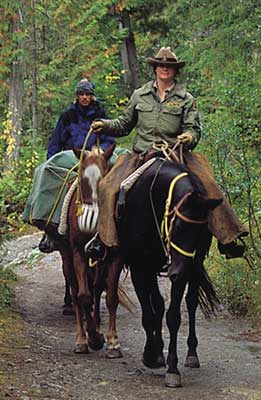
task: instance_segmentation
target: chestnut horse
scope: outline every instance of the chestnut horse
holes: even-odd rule
[[[163,353],[162,322],[165,309],[163,297],[160,292],[157,278],[164,265],[171,282],[170,305],[166,315],[170,338],[167,361],[166,386],[173,387],[181,387],[181,378],[178,368],[177,345],[177,336],[181,320],[180,305],[187,284],[188,288],[186,297],[189,319],[188,351],[185,365],[194,368],[199,367],[199,362],[196,350],[198,342],[195,329],[195,316],[198,303],[206,315],[214,311],[218,303],[218,299],[202,263],[210,246],[211,240],[207,225],[208,212],[220,204],[222,199],[207,199],[205,190],[199,180],[184,166],[158,157],[139,178],[127,193],[125,204],[118,204],[119,226],[119,234],[121,245],[121,251],[125,264],[130,266],[132,281],[142,309],[142,323],[146,336],[146,341],[143,354],[143,362],[147,367],[154,368],[165,366],[165,361]]]
[[[100,314],[99,310],[100,302],[100,297],[103,291],[106,290],[106,303],[109,313],[109,325],[107,335],[107,340],[106,357],[111,358],[117,358],[122,357],[121,348],[118,340],[116,328],[116,313],[119,302],[118,291],[118,286],[122,265],[119,257],[114,257],[113,261],[107,260],[98,264],[94,267],[91,266],[91,260],[88,259],[84,251],[84,246],[92,237],[96,231],[98,215],[98,185],[100,180],[109,171],[109,163],[108,161],[112,154],[114,146],[112,146],[102,154],[96,147],[90,152],[74,149],[74,153],[80,160],[77,189],[73,194],[69,204],[68,223],[68,238],[70,246],[67,251],[67,259],[64,270],[67,281],[69,282],[72,300],[76,315],[76,340],[74,350],[77,353],[87,353],[89,347],[93,350],[98,350],[102,348],[105,341],[104,336],[100,331]],[[108,269],[108,262],[110,265]]]

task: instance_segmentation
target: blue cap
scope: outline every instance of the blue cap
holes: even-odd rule
[[[79,94],[79,92],[84,92],[89,94],[94,95],[95,84],[87,79],[85,77],[84,79],[80,80],[77,85],[76,88],[76,94]]]

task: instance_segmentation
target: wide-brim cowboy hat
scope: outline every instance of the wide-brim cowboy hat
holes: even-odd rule
[[[147,63],[151,66],[156,67],[159,65],[163,65],[170,66],[174,67],[178,69],[184,67],[185,63],[185,61],[178,61],[178,60],[175,54],[171,49],[170,47],[162,47],[158,52],[154,58],[152,57],[147,58]]]

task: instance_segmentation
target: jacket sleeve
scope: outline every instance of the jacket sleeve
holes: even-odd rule
[[[116,119],[106,120],[105,123],[105,130],[112,136],[116,137],[127,136],[137,124],[137,112],[135,108],[136,104],[136,93],[134,92],[130,99],[126,109],[120,117]]]
[[[47,153],[47,159],[48,159],[55,154],[61,151],[62,151],[62,135],[64,130],[64,126],[62,120],[62,116],[61,116],[58,121],[56,126],[52,134],[48,144]]]
[[[200,139],[201,135],[201,127],[199,114],[196,102],[194,98],[191,94],[187,93],[187,94],[183,111],[183,118],[181,126],[181,129],[182,133],[188,132],[192,134],[194,139],[193,140],[193,141],[189,147],[189,149],[191,149],[195,148]]]
[[[109,131],[107,134],[107,129],[100,134],[100,145],[103,150],[106,150],[109,146],[115,142],[115,138],[109,135]],[[100,106],[98,111],[96,114],[96,118],[108,120],[109,118],[106,113],[104,109]]]

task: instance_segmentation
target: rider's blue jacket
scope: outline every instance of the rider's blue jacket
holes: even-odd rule
[[[70,106],[60,117],[49,141],[47,152],[47,160],[53,155],[63,150],[71,150],[73,147],[82,148],[85,138],[94,119],[104,118],[109,119],[98,100],[93,100],[88,107],[84,108],[77,101],[71,104]],[[100,133],[100,145],[105,151],[115,140],[113,137]],[[95,134],[91,133],[87,143],[86,148],[88,150],[96,143],[97,137]]]

